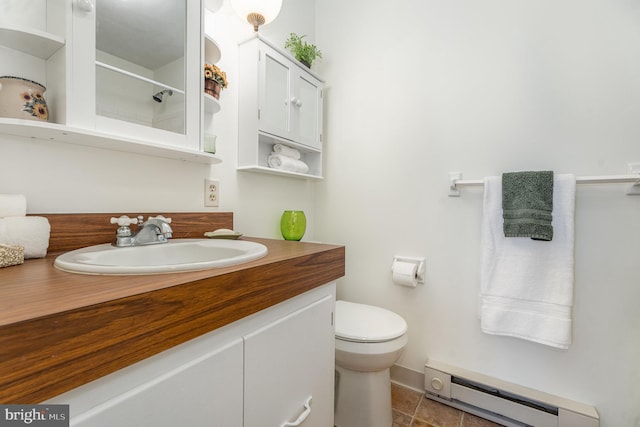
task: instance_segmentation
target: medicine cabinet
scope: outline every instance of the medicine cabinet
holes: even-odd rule
[[[214,40],[202,34],[202,6],[200,0],[167,0],[160,2],[112,0],[29,0],[3,0],[0,10],[0,75],[18,76],[39,82],[47,88],[45,95],[50,113],[49,122],[0,118],[0,134],[32,137],[205,163],[218,163],[220,159],[202,150],[202,127],[206,117],[209,123],[213,114],[220,110],[219,102],[211,97],[206,98],[203,89],[203,64],[205,60],[220,60],[220,51]],[[15,19],[27,15],[28,19]]]

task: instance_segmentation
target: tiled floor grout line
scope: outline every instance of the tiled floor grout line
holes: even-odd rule
[[[414,409],[411,419],[410,423],[410,427],[412,425],[417,413],[423,398],[424,398],[424,395],[421,395],[420,399],[419,399],[417,404]]]
[[[417,415],[419,409],[422,402],[425,397],[424,393],[420,395],[420,398],[417,403],[413,411],[413,414],[411,414],[411,420],[409,425],[412,426]]]

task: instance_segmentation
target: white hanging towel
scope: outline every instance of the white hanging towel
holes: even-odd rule
[[[555,174],[554,179],[553,210],[553,241],[539,241],[524,237],[504,237],[503,229],[501,177],[485,177],[482,229],[482,250],[480,312],[481,328],[484,333],[511,336],[567,350],[571,342],[573,292],[574,278],[574,240],[575,176],[570,174]]]

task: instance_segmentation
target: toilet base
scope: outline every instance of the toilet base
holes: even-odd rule
[[[392,414],[390,369],[372,372],[359,372],[346,369],[336,365],[336,370],[338,374],[335,401],[335,427],[388,427],[392,425]]]

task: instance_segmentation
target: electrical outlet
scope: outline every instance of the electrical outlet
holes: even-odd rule
[[[205,179],[204,194],[204,207],[219,207],[219,181],[215,180]]]

